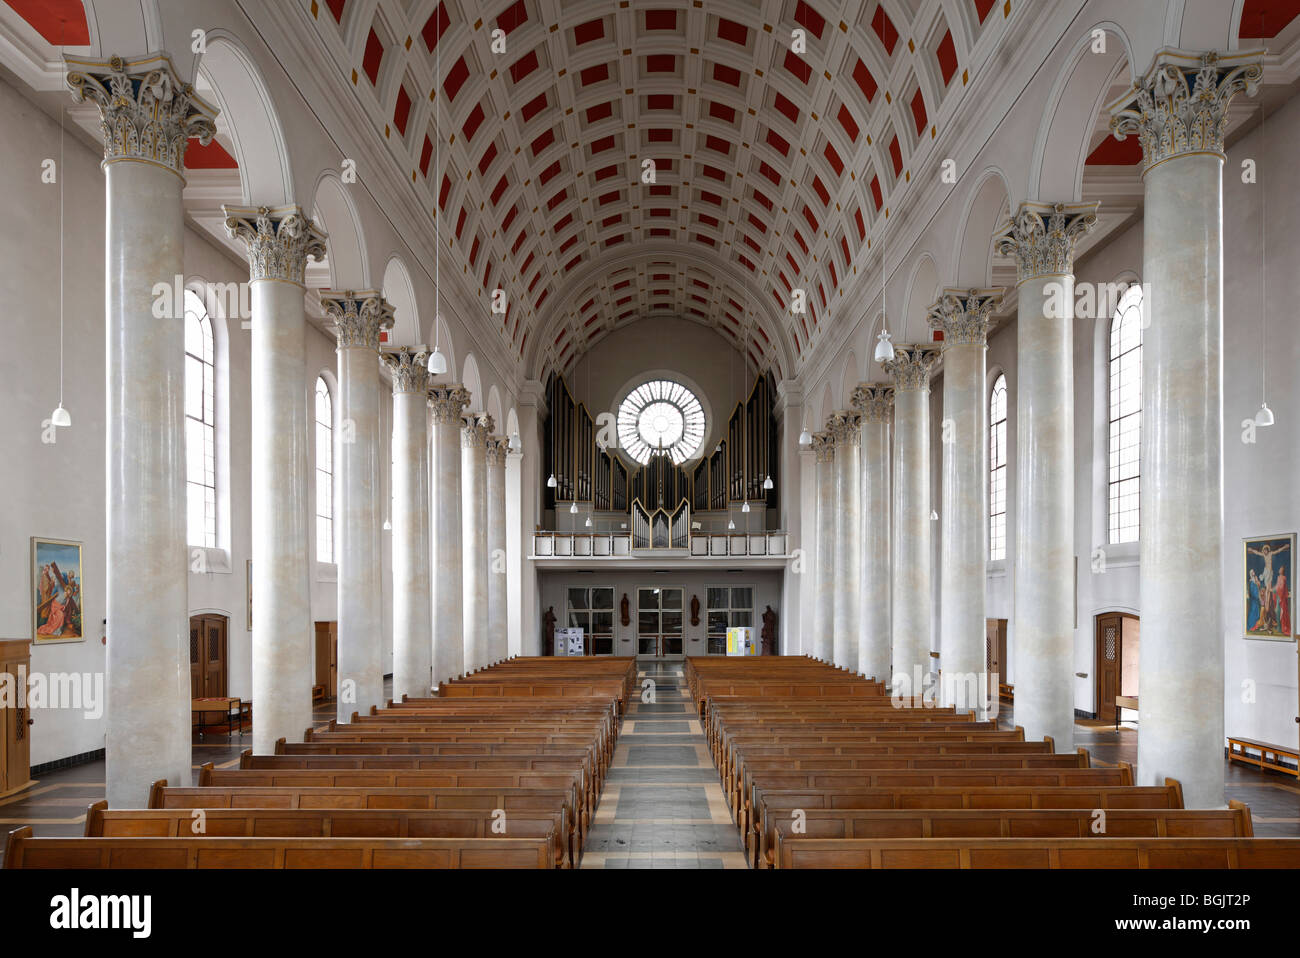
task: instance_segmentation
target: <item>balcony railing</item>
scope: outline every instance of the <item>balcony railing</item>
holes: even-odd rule
[[[633,549],[633,536],[631,532],[602,533],[537,532],[533,534],[533,559],[582,557],[611,558],[650,558],[667,555],[698,558],[743,557],[783,558],[788,556],[788,533],[770,531],[758,533],[690,534],[687,549],[655,547]]]

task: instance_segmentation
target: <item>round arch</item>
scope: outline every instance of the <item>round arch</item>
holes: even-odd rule
[[[1029,174],[1029,197],[1056,202],[1073,202],[1082,199],[1082,179],[1096,119],[1105,104],[1109,91],[1118,78],[1126,74],[1129,81],[1133,80],[1133,48],[1128,34],[1115,22],[1102,21],[1083,31],[1073,46],[1051,90],[1035,140]],[[1097,31],[1119,43],[1106,43],[1105,52],[1093,52],[1094,37]]]
[[[359,216],[349,192],[345,190],[337,172],[326,170],[318,178],[312,203],[312,216],[327,233],[327,263],[331,288],[358,290],[370,288],[368,260]]]
[[[991,165],[981,173],[967,200],[957,233],[958,241],[953,251],[954,261],[948,274],[956,277],[956,285],[973,288],[990,286],[992,281],[992,263],[994,252],[994,230],[1005,219],[1010,209],[1011,195],[1006,176],[1000,168]]]
[[[200,95],[209,96],[219,109],[218,124],[222,132],[229,136],[239,170],[243,205],[281,206],[293,202],[294,192],[288,147],[277,111],[261,74],[242,44],[225,30],[218,28],[207,31],[206,51],[198,57],[195,86]]]
[[[394,307],[394,325],[389,334],[391,345],[415,345],[421,343],[419,323],[419,316],[414,288],[408,270],[399,256],[395,254],[387,261],[383,278],[382,293],[387,302]]]
[[[493,384],[488,390],[486,408],[487,413],[492,417],[494,433],[500,435],[505,424],[500,395],[497,385]]]
[[[928,343],[933,340],[928,323],[929,308],[937,300],[940,287],[939,271],[932,255],[925,251],[916,260],[907,286],[901,320],[896,320],[895,343]]]
[[[461,383],[470,394],[469,402],[466,408],[466,412],[479,412],[486,411],[482,381],[477,361],[473,353],[469,353],[466,357],[462,374]],[[454,368],[449,365],[449,369]]]

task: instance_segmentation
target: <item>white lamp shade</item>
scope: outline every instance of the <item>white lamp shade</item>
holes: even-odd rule
[[[727,526],[728,530],[735,530],[735,525],[734,520],[729,519]]]
[[[446,357],[441,353],[439,348],[436,345],[434,350],[430,355],[427,364],[428,370],[436,375],[445,374],[447,371],[447,364]]]
[[[810,430],[805,427],[801,432],[798,440],[800,445],[810,445],[812,442],[812,435]]]
[[[766,490],[770,490],[774,488],[774,483],[770,476],[771,475],[766,476],[762,487]]]
[[[589,516],[587,516],[584,525],[589,528],[593,526],[592,518]]]
[[[1272,411],[1265,401],[1262,405],[1254,420],[1256,425],[1262,427],[1274,425],[1275,419]]]
[[[555,475],[552,473],[549,477],[546,484],[548,488],[557,488],[557,481]]]
[[[61,402],[51,415],[51,423],[57,427],[71,427],[71,419],[70,415]]]
[[[894,349],[892,345],[890,333],[886,330],[882,330],[879,336],[879,340],[875,349],[874,357],[876,362],[882,363],[894,360]]]
[[[745,501],[742,506],[741,513],[750,513],[750,506],[748,502],[749,501]]]
[[[578,514],[578,508],[575,501],[571,503],[570,511],[571,514]]]

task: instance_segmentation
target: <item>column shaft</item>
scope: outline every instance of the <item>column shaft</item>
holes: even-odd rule
[[[891,671],[891,523],[890,426],[895,391],[889,386],[864,384],[854,391],[853,404],[862,413],[861,466],[863,525],[864,534],[862,546],[863,585],[861,599],[862,621],[858,668],[863,675],[883,682],[888,681]]]
[[[463,653],[466,672],[472,672],[488,665],[488,579],[489,575],[486,444],[494,425],[491,416],[481,415],[467,417],[462,433],[462,493],[463,603]]]
[[[392,517],[394,658],[393,667],[393,699],[399,702],[403,696],[428,697],[432,680],[432,643],[430,559],[428,424],[426,350],[419,348],[384,355],[393,375],[393,512]]]
[[[433,470],[431,528],[432,555],[433,659],[435,684],[459,677],[465,672],[463,624],[463,562],[461,508],[461,413],[470,395],[458,385],[432,387],[428,395],[433,419],[432,466]]]
[[[894,550],[892,592],[892,680],[895,694],[920,702],[931,681],[931,527],[929,425],[929,372],[938,354],[932,346],[895,346],[895,360],[884,365],[894,376],[895,395],[894,474]]]
[[[833,660],[835,665],[857,673],[859,645],[861,638],[861,515],[860,414],[851,411],[837,414],[832,418],[832,431],[835,441],[836,504],[835,539]]]
[[[825,432],[814,434],[813,445],[816,455],[817,507],[817,542],[816,546],[814,632],[809,650],[814,657],[826,662],[832,661],[833,654],[835,577],[835,483],[834,444],[830,435]]]
[[[486,460],[486,487],[488,574],[486,664],[498,662],[508,657],[508,609],[506,544],[506,460],[508,452],[508,439],[504,437],[491,437],[488,441]]]

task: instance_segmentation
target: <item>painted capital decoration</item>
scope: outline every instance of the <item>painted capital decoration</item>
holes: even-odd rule
[[[1262,76],[1262,50],[1227,53],[1206,52],[1198,53],[1166,48],[1158,52],[1146,73],[1123,95],[1106,107],[1111,116],[1110,128],[1116,140],[1123,140],[1130,134],[1137,134],[1143,149],[1143,174],[1159,163],[1178,156],[1207,152],[1223,156],[1226,118],[1229,101],[1241,90],[1254,97]]]
[[[462,448],[472,449],[485,448],[495,427],[493,417],[485,413],[477,413],[462,417]]]
[[[991,323],[991,315],[1002,302],[1003,290],[999,288],[977,289],[945,288],[938,301],[930,307],[928,321],[931,329],[940,330],[944,332],[944,347],[955,345],[986,345],[987,336]]]
[[[830,432],[818,432],[813,434],[812,445],[818,463],[834,461],[834,439]]]
[[[461,426],[463,410],[470,400],[470,393],[462,386],[457,384],[430,387],[428,391],[428,404],[432,412],[434,424]]]
[[[1063,204],[1026,201],[1022,203],[1016,215],[1002,224],[994,233],[995,250],[1001,255],[1014,257],[1017,263],[1018,279],[1022,282],[1040,276],[1072,274],[1074,252],[1077,241],[1095,226],[1098,203]]]
[[[891,419],[894,397],[894,386],[870,383],[864,383],[856,386],[851,395],[851,406],[861,414],[863,422],[887,422]]]
[[[508,437],[492,435],[487,438],[487,466],[492,467],[505,467],[509,445]]]
[[[381,358],[392,374],[393,394],[427,394],[430,375],[427,368],[428,348],[423,345],[401,347],[395,351],[381,352]]]
[[[394,307],[383,298],[382,293],[376,290],[354,291],[322,290],[320,296],[323,307],[337,331],[337,349],[360,347],[379,351],[381,331],[386,331],[392,328],[394,321]]]
[[[893,376],[895,391],[919,391],[928,390],[931,369],[939,357],[940,351],[937,346],[929,344],[895,344],[894,349],[894,359],[882,364],[883,368]]]
[[[197,95],[190,84],[180,82],[169,57],[161,52],[134,59],[113,56],[106,60],[64,56],[65,83],[77,103],[89,100],[99,108],[104,149],[104,164],[125,160],[153,162],[183,176],[184,156],[189,137],[197,137],[202,145],[209,145],[215,132],[215,117],[219,111]]]
[[[327,235],[297,206],[244,208],[222,206],[226,229],[229,236],[243,241],[247,249],[251,280],[281,280],[304,286],[306,264],[309,257],[319,261],[325,257]]]
[[[841,445],[860,445],[862,415],[856,410],[834,412],[828,421],[826,430],[831,436],[834,442]]]

